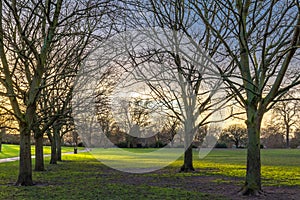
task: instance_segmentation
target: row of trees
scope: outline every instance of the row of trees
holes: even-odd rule
[[[111,22],[113,6],[109,6],[110,1],[82,1],[47,0],[43,1],[0,1],[0,30],[1,84],[3,89],[1,92],[2,98],[9,102],[10,107],[2,106],[4,110],[8,111],[17,121],[20,134],[20,155],[19,174],[16,185],[33,185],[31,156],[30,137],[33,131],[36,145],[36,159],[35,170],[44,170],[42,147],[43,135],[47,134],[53,146],[52,151],[55,155],[61,132],[66,131],[72,126],[70,103],[75,76],[81,62],[85,57],[91,44],[96,40],[105,37],[106,30],[112,26]],[[57,158],[54,154],[50,162],[55,163]]]
[[[284,136],[286,135],[280,128],[279,129],[277,124],[268,124],[267,126],[262,128],[261,141],[261,148],[297,148],[300,146],[299,133],[299,129],[295,129],[291,137],[287,138]],[[235,124],[233,125],[228,126],[230,127],[224,129],[220,134],[217,146],[220,147],[224,148],[229,147],[242,148],[246,148],[248,140],[247,135],[247,131],[246,127],[241,125],[242,124]],[[287,145],[288,143],[289,141],[289,146]]]
[[[99,56],[100,66],[106,72],[113,66],[119,66],[115,77],[123,77],[119,74],[128,74],[130,78],[129,83],[134,80],[146,85],[152,98],[161,109],[179,121],[184,131],[185,152],[182,171],[194,170],[192,159],[192,139],[197,129],[230,117],[232,113],[215,120],[216,113],[222,115],[222,111],[234,98],[246,116],[247,138],[247,172],[244,186],[241,192],[245,194],[258,194],[261,190],[260,137],[262,120],[266,112],[273,108],[275,104],[290,99],[284,95],[300,83],[300,78],[297,58],[300,41],[300,2],[287,0],[281,1],[223,0],[204,1],[200,0],[142,1],[93,1],[87,0],[74,2],[70,0],[10,1],[5,0],[0,2],[0,31],[1,83],[4,89],[1,94],[10,103],[10,108],[2,107],[12,114],[18,122],[18,128],[20,132],[20,165],[17,185],[32,185],[32,174],[30,144],[30,134],[34,132],[37,148],[37,162],[42,166],[42,151],[40,139],[46,132],[53,145],[53,153],[59,143],[58,135],[74,127],[69,112],[73,109],[70,105],[75,75],[95,42],[129,29],[134,30],[132,37],[121,37],[106,49],[104,44],[104,53],[113,53],[109,62],[102,62],[105,56]],[[101,126],[104,132],[109,123],[109,109],[98,107]],[[100,96],[109,95],[110,91],[101,92],[101,85],[97,91]],[[139,124],[148,122],[145,117]],[[286,127],[290,130],[291,125],[287,122]],[[132,130],[134,126],[126,124]],[[144,31],[149,27],[151,31]],[[104,97],[101,101],[107,101]]]

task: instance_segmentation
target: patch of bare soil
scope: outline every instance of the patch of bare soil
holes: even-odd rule
[[[238,193],[242,186],[243,179],[230,177],[220,176],[215,175],[211,176],[204,175],[201,173],[196,172],[188,175],[176,176],[177,172],[163,169],[162,170],[148,174],[131,174],[119,172],[113,170],[109,170],[108,174],[113,174],[115,175],[109,182],[126,184],[133,185],[145,185],[162,187],[175,188],[205,193],[224,197],[228,199],[237,200],[300,200],[300,187],[296,186],[269,186],[263,187],[263,193],[259,196],[244,196]]]

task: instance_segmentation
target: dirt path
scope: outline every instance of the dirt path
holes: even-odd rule
[[[108,174],[112,177],[115,177],[110,180],[111,183],[125,184],[132,185],[137,185],[137,186],[142,184],[152,186],[164,187],[182,189],[190,191],[194,191],[221,196],[234,200],[300,200],[300,187],[296,186],[269,186],[263,187],[263,194],[259,196],[252,197],[240,195],[238,190],[242,187],[243,179],[216,175],[212,176],[204,176],[197,173],[191,176],[184,176],[180,177],[172,176],[172,174],[176,174],[176,172],[165,171],[164,169],[156,172],[153,172],[148,176],[118,172],[111,170],[107,169],[107,172],[103,174]],[[164,175],[169,174],[168,177]]]

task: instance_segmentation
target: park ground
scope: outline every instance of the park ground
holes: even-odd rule
[[[178,169],[182,163],[182,157],[169,166],[154,172],[139,174],[134,174],[122,172],[112,169],[104,165],[93,157],[89,152],[81,152],[78,154],[67,154],[63,155],[63,161],[56,165],[52,165],[46,164],[46,171],[42,172],[34,172],[33,177],[36,185],[29,187],[18,187],[14,186],[18,172],[18,161],[4,163],[0,163],[0,199],[78,199],[180,199],[247,199],[269,199],[296,200],[300,199],[300,149],[266,149],[262,150],[262,181],[264,193],[258,197],[245,197],[238,194],[238,191],[242,186],[245,174],[246,154],[246,149],[215,149],[203,159],[199,159],[196,150],[194,160],[196,172],[192,173],[178,173]],[[17,147],[13,146],[4,146],[3,151],[0,155],[0,159],[15,156],[17,152]],[[49,163],[49,157],[45,157],[46,163]],[[134,149],[133,151],[148,151],[146,150]],[[67,148],[63,150],[66,152],[72,150]]]

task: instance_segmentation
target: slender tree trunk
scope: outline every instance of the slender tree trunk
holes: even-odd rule
[[[56,151],[57,155],[57,161],[62,161],[62,150],[61,149],[62,139],[58,133],[57,137],[56,142],[57,140],[57,153]]]
[[[289,126],[287,126],[286,131],[286,147],[289,148],[290,148],[290,145],[289,142],[290,144],[289,139],[289,133],[290,129]]]
[[[16,185],[25,186],[31,186],[33,185],[32,174],[32,168],[31,151],[30,134],[31,130],[30,129],[26,123],[20,122],[20,153],[19,170],[18,181],[17,179]]]
[[[45,170],[44,165],[44,160],[43,143],[43,135],[41,134],[37,134],[37,137],[35,137],[35,171],[43,171]]]
[[[262,113],[261,115],[256,111],[251,110],[247,112],[248,121],[247,119],[248,138],[247,159],[247,166],[246,179],[244,187],[242,189],[242,194],[247,195],[257,195],[262,192],[261,191],[261,168],[260,147],[260,134],[261,122],[263,117]]]
[[[2,150],[2,139],[5,133],[5,128],[1,128],[0,135],[0,153]]]

